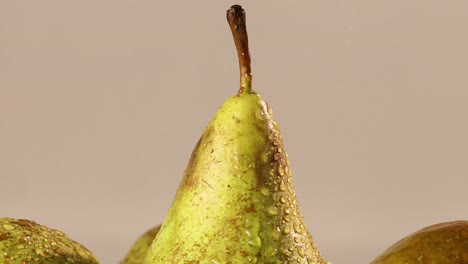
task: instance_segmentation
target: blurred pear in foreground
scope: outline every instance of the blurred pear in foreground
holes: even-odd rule
[[[457,221],[442,223],[426,227],[408,236],[397,242],[384,251],[381,255],[371,262],[371,264],[461,264],[468,264],[468,220]]]
[[[133,245],[122,262],[120,263],[123,264],[143,264],[149,249],[155,237],[159,231],[160,227],[160,225],[157,226],[149,230],[139,237],[135,243]]]
[[[46,227],[29,220],[8,218],[0,218],[0,263],[13,264],[41,263],[46,264],[99,264],[98,260],[90,251],[80,244],[72,240],[63,232]]]

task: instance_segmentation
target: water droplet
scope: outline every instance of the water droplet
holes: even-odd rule
[[[196,243],[192,246],[192,250],[194,251],[198,251],[200,248],[200,244]]]
[[[46,254],[44,250],[40,248],[35,248],[34,250],[37,255],[41,256],[45,256]]]
[[[287,203],[286,202],[286,200],[284,196],[280,197],[280,202],[283,204]]]
[[[276,227],[278,228],[275,230],[272,230],[271,234],[271,238],[276,240],[279,239],[280,235],[280,230],[276,230],[280,227]]]
[[[289,227],[285,227],[283,230],[283,234],[286,234],[287,235],[291,233],[291,229]]]
[[[268,210],[268,212],[272,215],[277,215],[279,213],[278,208],[277,208],[274,206],[270,206]]]
[[[56,250],[55,248],[55,253],[59,255],[64,255],[66,253],[63,249],[59,248],[57,248]]]
[[[300,225],[296,224],[295,223],[293,227],[295,232],[299,234],[302,234],[303,230]]]
[[[281,182],[280,187],[279,185],[279,189],[282,191],[285,191],[286,190],[286,186],[285,186],[284,182]]]
[[[66,236],[63,232],[56,230],[55,229],[54,234],[57,236]]]
[[[283,151],[282,147],[281,146],[277,148],[277,151],[280,153],[284,152]]]
[[[261,193],[266,196],[269,196],[270,194],[270,192],[268,188],[264,187],[262,188],[261,189]]]
[[[289,257],[290,255],[291,257],[291,253],[288,249],[284,248],[280,250],[282,251],[281,252],[285,255]]]
[[[281,176],[284,176],[285,172],[283,166],[279,165],[278,167],[278,171]]]
[[[291,213],[291,209],[290,208],[286,208],[284,211],[285,214],[289,215]]]
[[[260,111],[259,111],[255,113],[256,118],[260,120],[264,120],[265,119],[265,115],[264,112]]]
[[[279,160],[279,156],[276,152],[274,155],[274,160],[277,161]]]
[[[268,103],[266,103],[267,110],[268,114],[272,115],[273,114],[272,109]]]
[[[249,245],[254,247],[259,248],[261,247],[261,241],[259,237],[257,236],[255,237],[254,237],[248,241],[248,243]]]
[[[274,121],[272,121],[274,128],[278,130],[280,129],[278,123]],[[276,132],[275,134],[276,138],[278,135]]]
[[[250,259],[249,257],[249,262],[256,263],[258,262],[258,259],[255,257],[251,257]]]

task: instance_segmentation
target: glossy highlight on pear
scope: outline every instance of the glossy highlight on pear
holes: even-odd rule
[[[207,126],[193,151],[180,185],[167,216],[151,246],[145,264],[164,263],[325,263],[315,245],[311,236],[304,223],[293,186],[291,170],[279,127],[273,118],[271,108],[252,88],[252,79],[245,21],[245,11],[236,4],[227,11],[227,17],[238,53],[240,73],[240,87],[237,94],[227,99]]]

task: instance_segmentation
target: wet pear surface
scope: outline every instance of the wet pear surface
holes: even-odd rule
[[[372,262],[370,264],[460,264],[464,264],[468,263],[468,221],[462,220],[433,225],[422,229],[402,239],[394,244]]]
[[[70,239],[67,235],[60,231],[49,228],[38,224],[32,221],[22,219],[0,218],[0,264],[31,264],[35,263],[54,264],[66,264],[70,263],[79,264],[95,264],[99,263],[94,255],[86,248],[78,243]]]
[[[234,5],[226,11],[226,17],[232,33],[238,56],[240,73],[240,88],[237,95],[231,97],[220,107],[202,135],[193,152],[180,185],[167,216],[151,246],[145,264],[166,263],[279,263],[324,263],[305,226],[292,184],[291,171],[278,125],[273,121],[271,109],[252,88],[252,80],[245,11],[240,5]]]
[[[149,264],[156,263],[324,263],[313,242],[310,234],[305,227],[293,187],[289,163],[278,126],[273,120],[271,110],[267,105],[255,92],[239,94],[230,98],[222,105],[206,128],[194,150],[170,210],[152,246],[145,263]]]
[[[139,237],[137,240],[133,245],[127,254],[125,258],[121,263],[122,264],[143,264],[149,249],[155,237],[159,231],[160,227],[160,225],[157,226],[149,230]]]

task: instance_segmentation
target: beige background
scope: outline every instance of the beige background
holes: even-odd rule
[[[118,263],[138,235],[150,227],[160,223],[169,207],[192,149],[206,124],[221,103],[236,91],[238,84],[237,60],[230,31],[225,20],[225,10],[235,2],[227,1],[102,1],[0,1],[0,215],[31,219],[64,231],[94,251],[103,263]],[[409,233],[429,224],[458,219],[468,219],[468,26],[468,1],[329,1],[238,1],[247,8],[255,87],[272,106],[283,133],[293,169],[295,185],[307,224],[323,254],[335,263],[367,263],[387,246]]]

